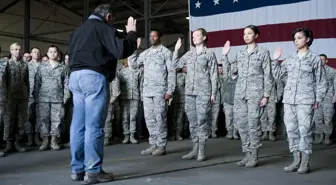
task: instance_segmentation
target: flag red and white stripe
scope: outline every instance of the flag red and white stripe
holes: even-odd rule
[[[266,48],[271,52],[271,57],[275,47],[281,47],[283,51],[282,59],[296,51],[295,47],[292,40],[292,31],[297,28],[304,27],[312,29],[314,34],[314,41],[311,47],[312,51],[319,54],[323,53],[327,55],[329,59],[329,65],[336,68],[336,0],[272,0],[268,2],[264,0],[195,0],[189,0],[190,16],[189,15],[190,29],[192,31],[198,28],[203,28],[207,30],[209,39],[208,45],[216,54],[218,60],[220,60],[223,46],[227,39],[231,41],[232,47],[229,58],[233,57],[237,52],[245,47],[243,36],[243,28],[251,24],[258,26],[261,33],[258,39],[258,44]]]

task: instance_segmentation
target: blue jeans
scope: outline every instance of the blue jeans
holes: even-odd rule
[[[73,173],[81,173],[86,171],[90,173],[100,173],[102,168],[103,159],[104,127],[108,108],[109,92],[108,83],[104,75],[90,70],[80,70],[71,73],[69,81],[69,88],[73,95],[73,102],[74,106],[73,110],[73,114],[70,131],[70,135],[71,165]]]

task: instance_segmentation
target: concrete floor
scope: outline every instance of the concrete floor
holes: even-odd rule
[[[190,150],[190,140],[175,142],[169,142],[167,149],[167,155],[159,157],[147,156],[141,156],[140,151],[148,146],[145,141],[137,145],[125,145],[119,144],[110,146],[105,148],[104,170],[108,172],[114,172],[116,177],[116,181],[105,184],[126,185],[180,185],[184,184],[203,185],[207,185],[208,183],[222,185],[261,185],[265,184],[278,185],[292,184],[299,185],[336,185],[331,181],[336,180],[336,164],[335,160],[336,152],[336,147],[314,146],[314,151],[311,162],[312,173],[308,175],[289,174],[282,171],[283,167],[291,162],[291,157],[288,153],[287,143],[283,141],[272,142],[268,141],[264,142],[263,146],[260,152],[260,167],[253,169],[247,169],[235,166],[235,162],[239,160],[243,157],[240,146],[240,141],[229,141],[222,138],[210,140],[207,150],[208,160],[203,162],[181,160],[181,156]],[[71,171],[69,166],[70,158],[68,148],[60,151],[33,151],[25,153],[15,153],[0,159],[0,185],[70,185],[81,184],[78,182],[72,182],[69,177]]]

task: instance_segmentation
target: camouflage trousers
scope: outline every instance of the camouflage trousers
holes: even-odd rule
[[[334,105],[331,101],[329,102],[322,102],[319,106],[317,110],[315,110],[314,114],[314,118],[315,126],[314,133],[319,134],[323,133],[326,134],[331,134],[333,130],[333,117],[335,112]]]
[[[193,143],[205,143],[209,137],[210,133],[210,128],[209,117],[211,114],[211,107],[210,96],[202,96],[186,95],[185,104],[185,108],[186,114],[188,118],[189,124],[189,129],[191,137]]]
[[[143,98],[144,112],[146,124],[147,128],[149,132],[149,144],[151,145],[155,145],[161,147],[163,147],[167,145],[167,103],[164,99],[163,96],[147,97],[144,96]]]
[[[185,103],[172,103],[172,122],[173,128],[176,133],[182,134],[182,132],[184,128],[184,115],[185,111],[184,109],[185,107]]]
[[[46,137],[53,136],[60,137],[61,133],[61,131],[64,115],[64,110],[63,103],[38,102],[36,109],[37,124],[39,125],[40,137]]]
[[[264,109],[263,114],[262,114],[260,119],[261,123],[261,127],[263,132],[275,132],[276,130],[276,120],[275,122],[276,116],[276,103],[272,102],[268,102],[268,103]]]
[[[215,132],[216,131],[218,130],[218,125],[217,127],[219,113],[220,109],[220,103],[215,103],[211,105],[211,113],[210,117],[211,123],[211,131]]]
[[[259,106],[259,104],[261,100],[247,100],[235,99],[234,102],[234,118],[237,123],[237,125],[242,144],[242,150],[244,153],[247,152],[251,152],[251,150],[256,149],[262,146],[261,138],[262,134],[261,129],[260,118],[263,113],[264,109]]]
[[[28,118],[28,111],[27,113],[28,107],[28,100],[9,100],[6,105],[6,109],[3,120],[4,124],[4,132],[3,139],[6,141],[10,141],[14,140],[14,135],[16,135],[16,139],[21,139],[24,133],[24,126]]]
[[[299,151],[309,154],[313,153],[312,152],[312,144],[313,140],[312,136],[313,120],[313,105],[300,105],[284,104],[284,121],[286,128],[289,145],[290,152]]]
[[[120,108],[122,115],[122,120],[123,134],[125,135],[132,134],[136,133],[136,126],[137,116],[139,105],[138,107],[139,101],[140,100],[120,100]]]
[[[108,105],[108,110],[107,117],[105,122],[104,133],[106,138],[111,138],[113,135],[113,127],[115,126],[119,126],[120,116],[120,109],[119,102],[117,101],[113,103]],[[114,123],[115,121],[115,125]]]
[[[36,123],[36,104],[34,99],[33,98],[29,98],[28,105],[28,111],[27,109],[28,115],[28,119],[25,124],[24,129],[25,127],[25,132],[26,134],[30,134],[39,133],[39,127]]]
[[[234,105],[226,103],[225,102],[223,106],[225,117],[226,129],[227,131],[231,131],[233,132],[236,128],[237,130],[237,125],[235,124],[234,117],[233,109]]]

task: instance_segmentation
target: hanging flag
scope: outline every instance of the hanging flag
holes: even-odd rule
[[[221,59],[223,45],[225,44],[226,40],[230,40],[232,48],[229,55],[230,60],[240,50],[246,46],[243,39],[243,31],[245,27],[251,24],[258,26],[261,33],[257,41],[259,45],[269,50],[272,58],[275,47],[281,47],[283,51],[282,59],[297,51],[293,42],[292,31],[298,28],[309,28],[313,30],[314,36],[314,40],[310,50],[319,54],[323,53],[327,55],[329,59],[328,65],[336,68],[336,5],[335,0],[189,0],[189,4],[190,14],[189,18],[190,30],[192,31],[198,28],[203,28],[207,30],[208,34],[208,47],[212,49],[216,54],[218,60]]]

